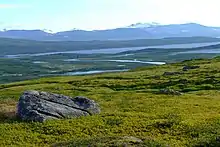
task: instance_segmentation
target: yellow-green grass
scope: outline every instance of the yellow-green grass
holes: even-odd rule
[[[210,60],[193,60],[180,63],[166,65],[141,68],[129,72],[115,73],[109,73],[96,75],[84,76],[54,77],[0,85],[0,146],[89,146],[121,146],[126,144],[133,146],[185,146],[220,146],[220,58],[215,58]],[[22,122],[15,116],[16,104],[21,94],[26,90],[37,90],[58,93],[74,97],[79,95],[88,97],[98,102],[102,111],[100,115],[77,118],[78,119],[56,120],[47,121],[43,123],[31,122]],[[181,72],[184,65],[199,65],[200,68],[187,71],[182,74],[169,76],[163,76],[163,72],[177,71]],[[180,91],[184,95],[171,95],[159,94],[158,90],[168,88]],[[123,140],[124,136],[132,136],[142,139],[143,143]]]

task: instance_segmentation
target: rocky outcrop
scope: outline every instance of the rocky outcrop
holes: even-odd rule
[[[200,66],[184,66],[182,70],[184,71],[188,71],[188,70],[200,68]]]
[[[100,113],[100,109],[98,104],[94,101],[84,97],[76,97],[74,98],[62,95],[45,92],[31,91],[27,91],[23,93],[23,94],[20,98],[17,107],[17,116],[23,120],[32,121],[44,122],[45,120],[52,119],[56,119],[73,118],[77,117],[84,116],[92,115]]]

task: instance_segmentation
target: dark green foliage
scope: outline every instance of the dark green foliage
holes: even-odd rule
[[[112,126],[117,125],[117,126],[124,123],[123,122],[120,118],[109,118],[107,119],[106,120],[106,124]]]
[[[67,143],[60,143],[52,145],[52,147],[86,147],[90,146],[91,147],[103,146],[116,147],[134,146],[135,147],[164,147],[166,146],[162,144],[150,139],[146,139],[142,141],[144,142],[137,142],[134,140],[124,139],[126,138],[120,137],[107,137],[105,138],[95,138],[88,140],[77,140]]]

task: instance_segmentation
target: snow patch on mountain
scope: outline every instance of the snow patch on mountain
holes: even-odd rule
[[[162,25],[156,22],[152,22],[150,23],[142,23],[130,24],[132,25],[125,27],[128,28],[143,28],[156,27]]]
[[[42,31],[48,33],[53,34],[56,33],[51,30],[47,29],[43,29]]]

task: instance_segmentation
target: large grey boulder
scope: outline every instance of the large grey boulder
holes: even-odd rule
[[[44,122],[45,120],[52,119],[56,119],[73,118],[77,117],[84,116],[92,115],[100,113],[100,109],[98,104],[92,100],[89,99],[84,97],[78,97],[72,98],[67,96],[56,94],[45,92],[31,91],[27,91],[23,93],[23,94],[20,98],[17,107],[17,116],[23,120],[32,121]]]

